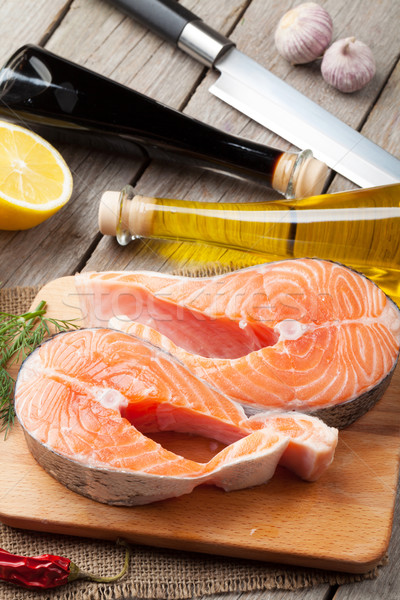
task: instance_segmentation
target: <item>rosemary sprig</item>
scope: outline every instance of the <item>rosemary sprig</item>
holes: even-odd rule
[[[61,320],[45,317],[46,309],[46,301],[41,301],[35,310],[18,315],[0,312],[0,431],[5,431],[5,438],[9,432],[14,421],[13,391],[15,382],[7,370],[14,363],[23,360],[40,345],[44,338],[52,334],[52,328],[55,333],[78,327],[74,320]]]

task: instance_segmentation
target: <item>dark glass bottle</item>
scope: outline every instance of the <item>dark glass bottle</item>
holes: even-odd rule
[[[231,135],[187,116],[129,88],[36,46],[28,45],[18,50],[6,63],[0,73],[0,114],[11,119],[17,118],[51,140],[56,132],[59,138],[124,152],[139,152],[146,156],[170,160],[177,159],[181,162],[232,175],[274,188],[289,197],[297,197],[321,192],[327,173],[325,165],[313,158],[309,150],[298,154],[286,152]]]

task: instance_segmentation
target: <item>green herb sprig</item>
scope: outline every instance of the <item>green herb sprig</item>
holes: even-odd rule
[[[13,391],[15,382],[7,370],[14,363],[23,360],[34,350],[39,346],[46,336],[78,327],[74,320],[59,320],[45,317],[46,309],[46,301],[41,301],[35,310],[18,315],[0,312],[0,431],[4,431],[6,438],[13,424],[15,415],[13,400]]]

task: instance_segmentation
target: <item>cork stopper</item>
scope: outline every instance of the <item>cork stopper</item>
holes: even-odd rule
[[[100,232],[105,235],[116,236],[120,215],[120,192],[107,191],[103,193],[100,201],[98,217],[98,223]]]
[[[285,195],[288,198],[303,198],[309,196],[317,195],[322,192],[328,173],[328,168],[326,164],[313,157],[311,151],[307,150],[299,154],[293,153],[283,153],[277,164],[273,177],[272,184],[273,188]]]
[[[302,198],[321,194],[328,174],[328,168],[326,164],[319,160],[309,156],[302,164],[298,172],[294,177],[293,185],[295,198]]]
[[[148,236],[151,231],[151,227],[154,204],[154,199],[143,196],[135,195],[132,186],[126,186],[121,192],[111,191],[104,192],[100,201],[98,217],[99,228],[100,232],[106,235],[116,236],[118,241],[121,245],[125,245],[134,239]]]

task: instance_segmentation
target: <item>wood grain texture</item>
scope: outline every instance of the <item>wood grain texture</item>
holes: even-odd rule
[[[369,113],[366,121],[361,130],[364,135],[398,158],[400,158],[400,145],[399,141],[400,121],[400,105],[399,101],[400,83],[400,62],[398,62],[390,75],[381,95],[378,100]],[[334,192],[349,189],[353,186],[349,181],[340,175],[336,175],[335,179],[330,187],[330,191]],[[397,49],[400,53],[400,44],[396,43]],[[400,2],[397,6],[400,13]]]
[[[33,3],[28,0],[3,0],[0,4],[0,29],[2,33],[0,56],[3,60],[24,43],[46,41],[50,49],[99,71],[199,118],[229,131],[287,149],[288,144],[212,97],[206,89],[216,75],[209,72],[202,83],[205,70],[193,60],[173,48],[111,7],[104,0],[39,0]],[[184,4],[195,11],[213,26],[228,34],[234,26],[233,36],[240,48],[332,111],[354,126],[362,126],[363,133],[399,157],[399,107],[400,77],[398,28],[400,4],[391,0],[377,1],[321,1],[330,11],[334,20],[334,39],[354,34],[372,46],[378,65],[378,75],[369,86],[353,96],[339,94],[324,84],[320,76],[318,64],[293,68],[275,53],[271,34],[281,14],[302,0],[256,1],[226,1],[183,0]],[[33,230],[22,233],[0,232],[0,280],[3,285],[44,283],[52,278],[71,273],[87,264],[88,269],[126,268],[168,269],[167,256],[179,250],[180,244],[139,242],[122,249],[110,238],[100,240],[97,227],[97,204],[100,194],[106,187],[117,189],[128,181],[135,181],[143,166],[140,162],[62,144],[57,144],[74,171],[75,189],[71,202],[56,216]],[[188,197],[194,200],[247,200],[273,197],[272,193],[210,174],[153,164],[139,180],[138,189],[141,193]],[[337,593],[338,600],[384,597],[393,600],[399,596],[398,558],[399,532],[395,527],[389,566],[382,570],[378,580],[345,587]],[[329,587],[323,586],[316,590],[223,595],[217,599],[276,600],[324,599]],[[328,190],[337,191],[355,186],[337,175]]]
[[[98,202],[102,191],[111,187],[119,188],[134,179],[143,166],[143,160],[100,152],[57,142],[53,142],[63,155],[73,174],[74,180],[74,190],[71,199],[65,207],[51,219],[28,232],[0,232],[0,253],[13,268],[0,270],[0,279],[3,285],[40,284],[58,276],[73,273],[81,267],[100,238],[97,221]],[[153,98],[179,109],[195,88],[203,67],[184,54],[165,44],[164,48],[157,37],[149,33],[106,3],[99,0],[75,0],[59,27],[46,45],[49,50],[75,61],[145,93],[153,92]],[[199,7],[199,14],[207,20],[212,19],[216,27],[226,32],[232,27],[243,5],[243,0],[232,2],[224,0],[221,12],[214,18],[214,1],[204,0]],[[28,40],[21,36],[21,45]],[[186,3],[190,7],[194,5],[193,1]],[[155,85],[153,91],[147,88]]]
[[[293,67],[277,54],[273,40],[273,33],[280,16],[295,3],[289,1],[274,3],[266,9],[263,0],[254,0],[238,23],[231,37],[240,49],[312,99],[353,127],[358,128],[369,113],[398,57],[398,43],[388,43],[397,37],[396,31],[400,5],[387,0],[379,7],[388,17],[388,37],[383,36],[371,3],[364,4],[362,9],[356,3],[350,7],[351,19],[347,20],[348,9],[346,1],[331,1],[321,2],[331,13],[335,23],[335,39],[362,31],[364,39],[371,41],[377,64],[378,75],[369,86],[354,94],[341,94],[323,81],[318,63]],[[192,169],[173,167],[152,163],[136,184],[137,192],[146,195],[173,197],[207,201],[257,201],[278,198],[278,194],[260,187]],[[291,148],[289,144],[210,94],[207,90],[217,77],[216,73],[209,71],[184,109],[185,113],[231,133],[256,140],[262,143],[286,149]],[[368,137],[400,158],[400,150],[396,133],[399,123],[399,104],[397,99],[400,87],[399,77],[396,70],[389,79],[391,83],[379,99],[363,130]],[[165,258],[153,254],[156,244],[147,242],[136,242],[116,253],[112,250],[119,247],[112,241],[103,237],[91,256],[87,266],[88,271],[106,268],[120,269],[129,268],[140,268],[145,246],[152,266],[147,268],[164,268],[169,247],[173,253],[177,246],[167,243],[159,245]],[[337,191],[357,187],[343,177],[337,175],[328,191]]]
[[[0,37],[1,41],[0,52],[0,64],[4,63],[12,53],[25,43],[40,43],[48,37],[56,27],[68,9],[72,0],[36,0],[33,3],[31,0],[3,1],[0,4]]]
[[[139,543],[261,560],[355,572],[364,572],[374,566],[386,552],[390,536],[397,480],[400,445],[400,407],[397,400],[400,389],[400,369],[398,369],[385,396],[370,412],[341,433],[334,462],[321,479],[314,484],[306,483],[280,467],[268,484],[236,492],[226,493],[212,486],[198,487],[192,494],[145,506],[129,508],[107,506],[92,501],[68,490],[40,468],[27,450],[21,428],[16,426],[0,452],[0,519],[8,525],[38,530],[110,539],[122,536]],[[67,277],[47,284],[34,301],[35,306],[42,298],[48,302],[48,315],[59,318],[73,318],[79,315],[78,300],[72,277]],[[172,450],[198,460],[210,459],[210,440],[167,433],[157,435],[157,440]]]
[[[74,0],[69,12],[46,46],[51,51],[60,53],[67,58],[98,72],[170,106],[179,109],[194,90],[205,68],[201,65],[125,15],[104,0]],[[220,0],[217,13],[214,0],[187,0],[182,3],[206,21],[212,21],[214,27],[223,33],[229,33],[246,4],[245,0]],[[89,29],[82,27],[82,23],[90,21],[91,25]]]
[[[129,85],[167,104],[227,131],[284,148],[290,145],[208,94],[208,86],[216,76],[210,72],[199,86],[204,68],[101,0],[75,0],[47,44],[49,49]],[[92,258],[89,268],[108,262],[110,249],[114,256],[114,268],[126,263],[130,252],[135,263],[136,248],[130,247],[124,255],[107,240],[98,244],[97,203],[101,192],[110,187],[117,189],[136,178],[142,167],[142,162],[58,144],[74,174],[75,188],[71,201],[51,220],[28,232],[0,234],[0,250],[8,262],[12,256],[12,268],[0,272],[2,285],[36,284],[81,268],[88,257]],[[340,37],[357,29],[373,41],[378,63],[378,76],[371,85],[354,95],[339,94],[323,83],[317,64],[293,68],[276,54],[273,42],[273,31],[282,13],[294,3],[289,1],[274,3],[266,11],[264,1],[254,0],[240,19],[248,3],[238,0],[233,3],[225,0],[216,12],[213,0],[185,0],[185,4],[226,34],[234,27],[232,37],[240,48],[269,68],[275,73],[356,127],[365,119],[393,66],[398,52],[396,24],[399,5],[388,0],[381,1],[379,10],[385,17],[385,35],[371,3],[361,10],[354,4],[349,10],[346,1],[323,3],[332,13],[335,23],[335,36]],[[224,177],[181,168],[152,165],[138,183],[138,192],[201,199],[257,200],[277,197],[275,193]],[[368,122],[370,137],[396,153],[396,142],[393,124],[396,114],[393,102],[398,94],[398,77],[393,77],[392,92],[380,98]],[[349,187],[349,182],[338,180],[335,190]],[[0,16],[8,16],[8,9],[0,7]],[[29,40],[21,35],[21,44]],[[392,116],[382,123],[387,113]],[[82,26],[90,21],[90,28]]]
[[[381,571],[379,578],[372,581],[363,581],[354,586],[349,584],[340,586],[340,587],[334,596],[333,600],[374,600],[381,597],[387,600],[398,600],[399,596],[400,582],[400,572],[398,567],[400,560],[400,521],[399,517],[400,507],[400,489],[397,494],[397,503],[394,521],[392,538],[389,550],[389,567]]]

